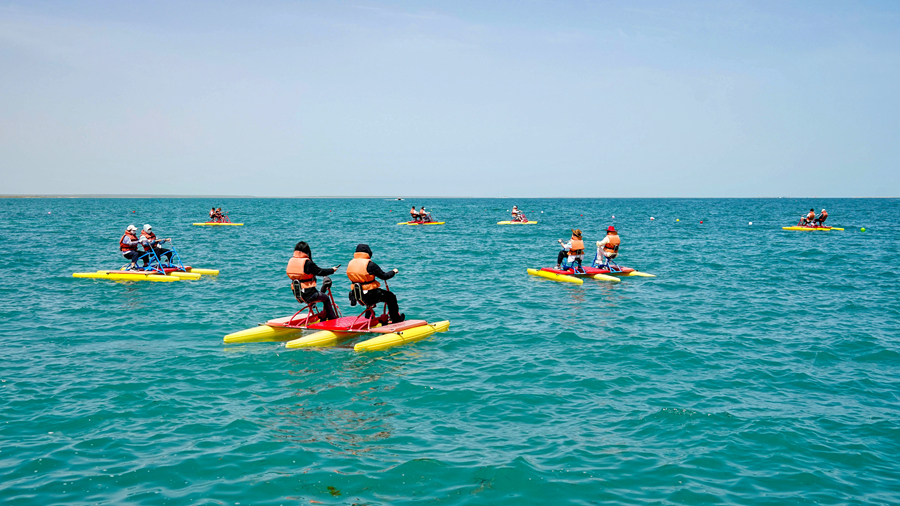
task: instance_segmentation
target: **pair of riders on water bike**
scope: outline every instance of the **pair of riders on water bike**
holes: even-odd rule
[[[800,226],[824,226],[824,223],[828,216],[827,210],[823,209],[817,218],[813,208],[805,215],[801,217],[800,222],[797,224]]]
[[[582,231],[579,229],[572,229],[572,234],[571,238],[568,242],[564,243],[560,240],[558,240],[563,249],[558,253],[556,270],[560,270],[564,264],[566,269],[570,268],[583,271],[582,262],[584,255],[584,243],[582,237]],[[609,261],[617,257],[621,240],[614,226],[609,226],[607,230],[607,236],[602,240],[596,242],[597,252],[591,267],[609,266]]]
[[[511,219],[512,222],[521,222],[526,223],[528,221],[523,212],[518,209],[517,206],[513,206],[511,213],[512,216]]]
[[[220,208],[213,208],[209,212],[209,222],[225,222],[225,216]]]
[[[416,222],[422,222],[426,223],[434,221],[433,220],[430,213],[426,212],[425,208],[426,207],[422,206],[420,211],[416,211],[415,206],[412,206],[410,212],[411,221]]]
[[[371,308],[382,302],[386,303],[390,322],[397,323],[405,321],[405,314],[400,313],[396,297],[391,291],[383,289],[377,279],[389,280],[400,271],[396,268],[385,272],[371,260],[372,252],[367,244],[358,244],[353,259],[349,262],[346,271],[351,284],[350,301],[352,307],[358,303]],[[327,321],[338,318],[330,298],[331,279],[327,277],[339,271],[340,264],[330,268],[320,268],[314,263],[308,242],[300,241],[295,246],[292,258],[289,260],[286,272],[301,300],[311,305],[319,302],[323,304]],[[324,276],[321,292],[317,285],[316,276]]]
[[[151,224],[145,224],[139,238],[137,234],[137,228],[132,224],[127,227],[125,232],[119,241],[120,249],[124,258],[128,259],[130,263],[126,270],[137,270],[136,263],[139,259],[143,261],[143,268],[148,267],[151,257],[150,252],[155,253],[156,258],[160,259],[165,256],[166,258],[166,263],[171,263],[173,252],[160,247],[160,244],[171,241],[170,238],[159,240],[153,232]],[[138,246],[142,247],[144,251],[138,251]]]

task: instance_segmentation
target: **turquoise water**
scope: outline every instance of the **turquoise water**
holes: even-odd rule
[[[900,504],[900,302],[897,199],[668,200],[417,199],[401,202],[377,199],[1,199],[0,206],[0,333],[3,361],[0,388],[0,504],[392,504]],[[381,267],[401,269],[391,285],[408,317],[451,320],[451,331],[408,346],[359,355],[349,347],[288,351],[276,343],[224,346],[223,335],[296,310],[283,270],[297,240],[308,240],[319,265],[347,264],[357,242],[369,242]],[[219,277],[178,283],[126,283],[72,278],[70,273],[122,266],[115,243],[128,223],[151,223],[159,236],[172,238],[186,264],[222,270]],[[577,226],[594,242],[611,222],[622,232],[621,264],[658,275],[654,278],[628,278],[615,285],[587,280],[582,287],[531,277],[524,270],[554,264],[558,239]],[[829,209],[829,221],[846,232],[782,232],[810,207]],[[425,205],[447,226],[400,227],[410,204]],[[245,227],[192,227],[212,205],[221,206]],[[515,203],[539,225],[496,227]],[[334,277],[343,309],[346,288],[343,274]]]

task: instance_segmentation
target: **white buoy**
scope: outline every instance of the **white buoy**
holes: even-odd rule
[[[655,219],[654,217],[650,217],[650,219],[651,221]]]
[[[615,215],[612,215],[612,219],[615,219]]]
[[[542,214],[545,212],[541,211],[541,215]]]
[[[749,221],[749,225],[752,225],[753,224],[752,220],[750,223]]]

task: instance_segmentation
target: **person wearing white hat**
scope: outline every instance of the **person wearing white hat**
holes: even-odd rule
[[[134,270],[137,268],[136,263],[137,259],[141,257],[141,254],[138,250],[139,241],[136,234],[137,228],[132,224],[127,227],[125,232],[119,242],[120,250],[125,258],[129,260],[130,264],[127,270]],[[147,261],[145,258],[144,267],[147,267]]]
[[[157,240],[156,236],[152,231],[152,226],[149,224],[145,224],[141,233],[140,242],[144,250],[144,253],[154,252],[159,259],[166,255],[166,262],[171,264],[172,251],[161,248],[159,244],[172,240],[169,238],[161,240]]]
[[[818,226],[824,226],[824,223],[828,216],[827,210],[823,209],[822,209],[820,214],[819,215],[815,220]]]

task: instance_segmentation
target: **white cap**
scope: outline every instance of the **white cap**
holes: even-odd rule
[[[825,212],[825,209],[822,209],[821,212]]]
[[[143,230],[146,231],[148,231],[152,229],[151,225],[150,224],[146,224],[143,226]]]
[[[135,231],[138,229],[132,224],[125,229],[128,231]]]

